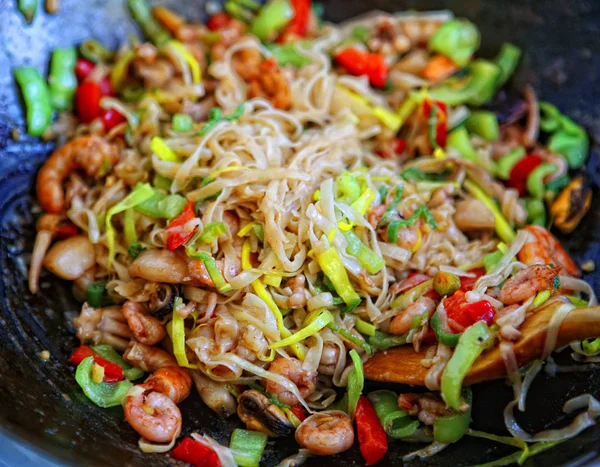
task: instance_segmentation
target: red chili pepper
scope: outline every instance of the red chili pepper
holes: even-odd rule
[[[475,276],[473,277],[460,277],[461,286],[460,290],[466,293],[472,290],[475,283],[481,276],[485,275],[486,272],[484,268],[478,268],[467,271]]]
[[[108,132],[113,128],[121,123],[125,122],[126,118],[120,113],[116,110],[112,108],[106,110],[102,113],[101,118],[103,122],[105,131]]]
[[[102,97],[102,92],[100,87],[97,83],[90,81],[82,82],[77,89],[75,99],[77,112],[81,121],[84,123],[88,123],[100,116],[102,109],[100,105],[100,101]]]
[[[405,150],[407,146],[407,142],[405,139],[399,138],[394,138],[393,143],[393,150],[396,155],[401,155]]]
[[[484,321],[489,325],[493,323],[495,312],[494,308],[489,301],[483,300],[472,303],[467,303],[465,292],[459,290],[450,297],[444,299],[444,306],[449,320],[452,320],[449,324],[454,331],[458,332],[463,331],[452,326],[453,322],[465,329],[478,321]]]
[[[221,467],[221,463],[216,453],[210,448],[193,439],[188,437],[183,440],[180,444],[171,451],[171,457],[177,460],[188,463],[195,467]]]
[[[373,86],[380,88],[385,87],[389,72],[388,67],[382,55],[375,53],[362,52],[354,48],[350,47],[342,50],[335,56],[335,60],[353,75],[366,75]]]
[[[114,96],[114,92],[108,76],[103,76],[98,83],[102,93],[102,96]]]
[[[532,171],[540,165],[544,161],[540,156],[533,154],[527,155],[515,164],[510,173],[509,180],[507,181],[507,185],[518,190],[520,196],[525,196],[527,192],[527,180]]]
[[[224,12],[220,12],[215,14],[210,17],[206,24],[207,28],[212,31],[217,31],[221,30],[225,28],[230,24],[232,20],[231,16]]]
[[[294,414],[300,421],[304,421],[307,418],[303,408],[301,404],[295,404],[297,405],[293,405],[290,409]]]
[[[167,250],[174,250],[185,243],[188,239],[192,237],[198,227],[196,224],[193,228],[185,228],[185,225],[190,221],[195,218],[194,206],[194,202],[188,202],[179,216],[173,219],[170,223],[167,230]]]
[[[311,7],[311,0],[291,0],[291,4],[294,10],[294,15],[286,27],[279,39],[278,42],[285,42],[291,39],[304,37],[306,35],[308,28],[310,19]]]
[[[438,101],[433,101],[429,99],[425,99],[423,102],[423,116],[428,122],[430,139],[433,146],[445,147],[447,142],[447,106],[445,103]],[[432,115],[433,108],[435,108],[434,114]]]
[[[74,70],[78,80],[81,82],[90,74],[95,67],[94,63],[88,60],[83,58],[79,58],[76,62]]]
[[[77,226],[70,222],[57,226],[55,232],[55,238],[59,239],[63,239],[75,236],[78,234],[78,230]]]
[[[112,383],[120,381],[124,379],[124,375],[122,367],[115,363],[109,361],[96,354],[89,346],[83,345],[76,349],[69,360],[69,362],[75,365],[79,365],[85,358],[92,356],[94,359],[94,363],[104,368],[104,373],[103,382]]]
[[[366,462],[367,466],[375,464],[384,457],[388,449],[387,436],[370,401],[365,396],[361,396],[356,407],[355,416],[358,437],[361,453]]]

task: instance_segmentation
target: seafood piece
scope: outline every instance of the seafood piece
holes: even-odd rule
[[[164,249],[150,249],[142,252],[132,263],[129,267],[129,272],[132,277],[139,277],[151,282],[160,282],[177,284],[183,282],[186,278],[188,274],[188,269],[186,261],[175,252]]]
[[[344,412],[338,411],[326,411],[313,414],[310,416],[297,428],[295,436],[297,442],[302,446],[314,454],[323,456],[337,454],[350,449],[354,442],[354,433],[351,419]]]
[[[169,367],[162,367],[157,370],[144,382],[144,386],[151,390],[164,394],[177,404],[187,398],[190,393],[192,382],[189,370],[178,366],[171,366]]]
[[[272,437],[283,436],[289,436],[293,431],[293,426],[282,410],[274,404],[263,394],[255,390],[245,390],[238,398],[238,404],[237,413],[242,422],[244,422],[249,430],[261,431]]]
[[[76,335],[83,345],[89,341],[96,345],[101,344],[107,344],[120,351],[126,350],[131,334],[129,328],[119,306],[115,306],[103,308],[93,308],[84,302],[80,315],[72,321],[76,329]]]
[[[553,284],[555,277],[560,273],[560,268],[537,264],[530,266],[518,272],[505,283],[500,292],[499,299],[505,304],[510,305],[523,302],[541,291],[553,288]]]
[[[227,388],[225,384],[213,380],[209,377],[198,371],[191,371],[192,378],[203,402],[218,415],[223,418],[228,417],[236,413],[237,407],[237,403],[236,399]]]
[[[132,339],[127,346],[125,351],[123,357],[127,362],[147,372],[152,372],[164,367],[173,367],[177,366],[177,362],[174,356],[163,350],[158,348],[143,344]]]
[[[530,234],[527,241],[518,254],[518,259],[527,265],[538,264],[552,264],[560,266],[566,273],[575,277],[580,277],[581,273],[578,267],[561,245],[559,241],[545,228],[537,225],[529,225],[524,228]]]
[[[143,344],[152,345],[156,344],[163,340],[166,335],[165,325],[159,320],[147,314],[147,307],[143,304],[130,301],[126,301],[122,308],[122,312],[126,319],[134,338]]]
[[[80,277],[87,270],[94,266],[96,262],[95,250],[93,245],[86,236],[78,235],[55,243],[50,249],[43,260],[43,265],[53,273],[63,279],[74,280]]]
[[[390,333],[397,335],[403,334],[407,332],[411,329],[411,324],[414,318],[418,316],[421,316],[426,313],[429,317],[433,314],[436,308],[436,302],[428,297],[422,296],[410,306],[395,316],[390,325]]]
[[[440,396],[433,394],[400,394],[398,401],[399,407],[405,410],[410,416],[416,416],[423,423],[427,425],[432,425],[437,417],[450,415],[454,413],[453,410],[447,408],[445,403]]]
[[[305,398],[314,392],[316,388],[317,372],[303,369],[302,362],[294,358],[277,358],[270,365],[269,370],[279,374],[290,380],[297,386],[301,396]],[[266,380],[266,391],[273,394],[277,395],[280,402],[290,405],[294,405],[299,402],[295,395],[282,386],[272,381]]]

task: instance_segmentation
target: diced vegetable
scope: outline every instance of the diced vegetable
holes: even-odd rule
[[[378,418],[384,430],[389,437],[393,439],[400,439],[411,435],[419,428],[420,424],[418,420],[411,419],[405,411],[398,406],[398,397],[394,392],[386,390],[371,392],[367,397],[372,403]]]
[[[464,411],[463,402],[460,395],[464,378],[475,361],[483,351],[491,346],[494,341],[494,337],[489,328],[483,321],[479,321],[466,329],[461,336],[453,354],[444,371],[441,378],[441,391],[443,399],[449,407],[457,411]]]
[[[419,206],[415,211],[412,216],[405,220],[396,220],[391,222],[388,227],[387,234],[388,241],[391,243],[397,243],[398,231],[401,228],[405,228],[414,225],[419,218],[423,218],[432,229],[437,229],[438,225],[437,222],[429,210],[426,206]]]
[[[172,219],[181,214],[187,203],[186,199],[182,196],[177,194],[167,195],[154,189],[151,197],[143,202],[135,206],[135,210],[149,217],[158,218]]]
[[[65,110],[71,107],[77,87],[77,78],[75,74],[75,66],[77,59],[77,53],[74,47],[68,48],[58,48],[53,51],[50,66],[50,71],[48,80],[50,96],[51,101],[54,108],[60,110]]]
[[[50,98],[50,94],[44,80],[38,70],[32,67],[22,67],[14,69],[14,74],[17,82],[20,88],[25,102],[26,110],[27,130],[30,135],[35,136],[41,136],[50,123],[52,116],[52,107]]]
[[[134,384],[126,380],[115,383],[108,383],[104,382],[98,383],[93,382],[91,374],[94,363],[95,357],[89,356],[82,360],[78,366],[76,371],[75,378],[85,394],[92,402],[100,407],[105,408],[119,406],[123,398]]]
[[[336,178],[336,187],[339,193],[337,197],[339,201],[350,205],[356,201],[360,196],[362,191],[360,184],[354,175],[348,172],[342,174]]]
[[[440,271],[435,274],[433,281],[434,290],[442,296],[447,295],[451,295],[460,289],[460,279],[457,275],[450,273]]]
[[[545,193],[545,189],[544,178],[557,170],[557,168],[555,165],[548,163],[542,163],[533,170],[531,172],[527,178],[526,185],[529,192],[533,197],[538,199],[542,199]]]
[[[195,255],[191,256],[202,261],[211,279],[215,285],[219,293],[226,293],[232,290],[231,285],[226,282],[221,272],[218,268],[215,261],[208,253],[204,252],[200,252]]]
[[[87,289],[86,300],[89,305],[94,308],[99,308],[111,303],[110,299],[107,295],[106,286],[106,282],[93,282],[87,285]]]
[[[194,206],[194,202],[188,202],[179,216],[171,221],[167,229],[167,250],[174,250],[181,246],[194,235],[195,231],[199,228],[197,224],[191,225],[191,221],[195,218]]]
[[[428,130],[429,140],[433,148],[446,147],[448,137],[447,128],[447,107],[445,103],[431,100],[426,98],[423,102],[423,115],[428,121]]]
[[[176,447],[171,451],[170,455],[175,459],[189,464],[195,467],[221,467],[221,463],[215,451],[203,444],[189,437],[187,437]]]
[[[547,216],[545,202],[541,199],[531,198],[525,200],[525,206],[528,215],[527,220],[528,223],[542,226],[546,226]]]
[[[518,162],[525,157],[526,153],[525,149],[522,147],[518,147],[513,149],[507,153],[496,163],[495,168],[495,175],[500,178],[507,181],[510,177],[511,171]]]
[[[509,43],[504,43],[498,55],[495,60],[496,65],[499,67],[500,71],[497,81],[496,86],[499,90],[509,79],[512,76],[518,65],[523,51],[518,47]]]
[[[465,127],[458,127],[450,132],[448,136],[447,146],[456,150],[462,158],[469,160],[476,163],[480,163],[478,153],[473,147],[470,141],[468,133]]]
[[[455,19],[442,24],[429,40],[428,45],[430,50],[440,53],[448,57],[457,64],[464,67],[469,61],[471,57],[479,47],[480,43],[480,35],[476,25],[465,19]]]
[[[497,117],[493,112],[481,110],[476,110],[468,117],[465,124],[468,131],[477,135],[489,141],[496,141],[499,136],[499,126]]]
[[[449,347],[456,347],[460,336],[459,332],[455,334],[446,332],[442,329],[441,319],[438,312],[435,312],[430,321],[430,325],[433,330],[437,341]]]
[[[459,412],[448,416],[439,416],[435,418],[433,428],[434,440],[441,443],[454,443],[460,440],[468,431],[471,420],[472,398],[472,392],[468,387],[462,390],[462,399],[468,405],[468,409],[463,412]]]
[[[262,41],[267,42],[273,41],[286,26],[294,16],[294,10],[287,0],[272,0],[260,9],[258,14],[254,19],[251,25],[250,31]]]
[[[167,330],[173,346],[173,354],[176,358],[178,365],[187,368],[197,369],[199,365],[190,364],[186,352],[186,342],[184,318],[175,311],[172,315],[172,320],[167,325]],[[182,300],[177,297],[176,302]]]
[[[534,154],[528,154],[517,162],[510,171],[509,179],[507,183],[509,187],[517,189],[520,196],[525,196],[527,192],[527,180],[532,172],[543,163],[543,159],[539,156]]]
[[[376,327],[372,324],[365,321],[360,318],[357,317],[357,319],[355,325],[356,330],[357,330],[362,334],[369,336],[374,336],[376,331]]]
[[[360,263],[370,274],[374,274],[380,271],[385,265],[384,259],[378,256],[375,252],[362,242],[358,236],[351,230],[342,232],[348,242],[348,246],[346,250],[347,253],[357,258]]]
[[[101,357],[108,361],[119,365],[123,370],[124,376],[129,380],[134,381],[140,378],[144,375],[144,371],[140,368],[134,367],[125,361],[119,353],[109,345],[103,344],[92,346],[92,350]]]
[[[366,462],[367,466],[373,465],[382,459],[387,452],[388,446],[386,433],[380,423],[377,414],[370,401],[366,397],[361,396],[358,402],[355,415],[357,428],[357,432],[361,453]]]
[[[269,436],[264,433],[256,431],[252,431],[241,429],[235,429],[232,434],[230,444],[230,448],[234,453],[234,458],[238,466],[243,467],[258,467]]]
[[[177,113],[173,116],[172,120],[173,130],[177,132],[189,132],[192,128],[193,121],[190,115]]]
[[[281,37],[284,40],[295,39],[304,37],[307,33],[310,20],[312,0],[290,0],[294,13],[293,17],[286,27]]]
[[[335,55],[335,60],[346,69],[350,73],[358,76],[365,75],[369,78],[369,82],[375,87],[380,88],[384,87],[388,78],[388,67],[382,55],[375,53],[362,52],[352,46],[342,50]]]
[[[85,345],[83,345],[76,349],[69,360],[69,362],[75,365],[79,365],[86,357],[93,357],[95,366],[99,366],[103,368],[102,378],[100,378],[98,382],[103,381],[109,383],[113,383],[118,382],[124,379],[124,372],[121,366],[99,355],[91,348]]]
[[[407,335],[392,335],[385,333],[381,331],[376,331],[374,335],[369,337],[368,341],[371,346],[378,350],[387,350],[390,348],[399,346],[407,343]]]
[[[77,87],[75,98],[75,107],[80,120],[84,123],[89,123],[100,116],[102,112],[102,108],[100,102],[103,96],[103,92],[98,83],[91,81],[85,81]]]
[[[268,48],[275,58],[279,66],[291,65],[297,68],[300,68],[312,62],[310,58],[299,53],[296,48],[296,42],[286,44],[270,44]],[[310,48],[310,41],[301,41],[300,44],[304,47]]]

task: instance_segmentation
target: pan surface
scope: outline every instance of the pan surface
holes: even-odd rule
[[[0,271],[0,429],[14,444],[37,450],[40,455],[66,465],[103,465],[152,466],[177,465],[168,456],[143,454],[137,447],[137,434],[125,423],[121,408],[101,409],[88,402],[73,379],[73,370],[66,362],[76,342],[70,322],[80,308],[71,296],[70,285],[46,274],[42,281],[42,293],[32,297],[26,286],[26,267],[34,236],[34,223],[39,210],[31,198],[35,172],[53,146],[25,136],[13,142],[10,131],[16,126],[24,133],[22,108],[10,74],[13,67],[26,64],[45,70],[52,48],[76,44],[92,35],[113,48],[136,28],[124,9],[124,0],[62,0],[60,12],[53,17],[39,12],[32,26],[26,27],[12,0],[0,0]],[[448,8],[476,22],[483,34],[482,56],[493,56],[502,42],[508,40],[522,46],[526,52],[517,81],[531,81],[542,99],[551,101],[589,130],[594,142],[600,139],[600,2],[593,0],[562,0],[364,1],[335,0],[324,1],[326,18],[338,22],[374,8],[389,11]],[[565,400],[586,391],[600,398],[600,371],[586,373],[562,374],[555,378],[542,375],[536,380],[530,393],[526,415],[518,417],[523,427],[533,432],[570,421],[560,410]],[[474,390],[473,428],[505,435],[501,412],[511,397],[511,389],[501,381],[479,385]],[[600,427],[594,427],[560,446],[533,458],[525,465],[575,465],[596,459],[600,440]],[[493,460],[513,452],[510,448],[468,437],[428,461],[408,465],[471,465]],[[227,445],[231,432],[240,422],[219,419],[194,395],[182,404],[184,434],[198,430]],[[565,243],[578,262],[592,258],[600,265],[600,207],[596,202],[584,221]],[[270,440],[261,465],[270,466],[298,450],[294,440]],[[306,465],[365,465],[356,446],[351,451],[335,457],[310,459]],[[189,17],[200,18],[203,14],[203,1],[160,1]],[[418,446],[395,442],[381,465],[401,465],[401,456]],[[600,179],[598,150],[595,145],[587,170],[595,183]],[[600,291],[600,270],[586,275],[596,291]],[[52,355],[47,363],[38,356],[43,349]],[[368,385],[369,390],[382,385]]]

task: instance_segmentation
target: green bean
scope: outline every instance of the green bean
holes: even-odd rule
[[[52,108],[49,94],[47,86],[38,70],[33,67],[21,67],[14,70],[15,77],[20,87],[26,105],[27,123],[28,133],[34,136],[41,136],[44,131],[50,123],[52,116]]]
[[[114,53],[103,45],[102,43],[95,39],[88,39],[81,44],[79,48],[81,54],[87,59],[95,63],[102,62],[106,62],[110,61],[114,57]]]
[[[18,0],[18,6],[19,10],[25,18],[28,24],[31,24],[38,8],[39,0]]]
[[[61,110],[66,110],[71,106],[75,92],[77,88],[77,79],[74,70],[77,58],[77,53],[74,47],[68,48],[58,48],[53,51],[51,60],[49,78],[48,78],[51,102],[54,108]]]
[[[128,6],[135,20],[140,26],[145,34],[156,46],[161,46],[167,43],[171,38],[170,34],[156,21],[152,14],[146,1],[144,0],[128,0]]]

